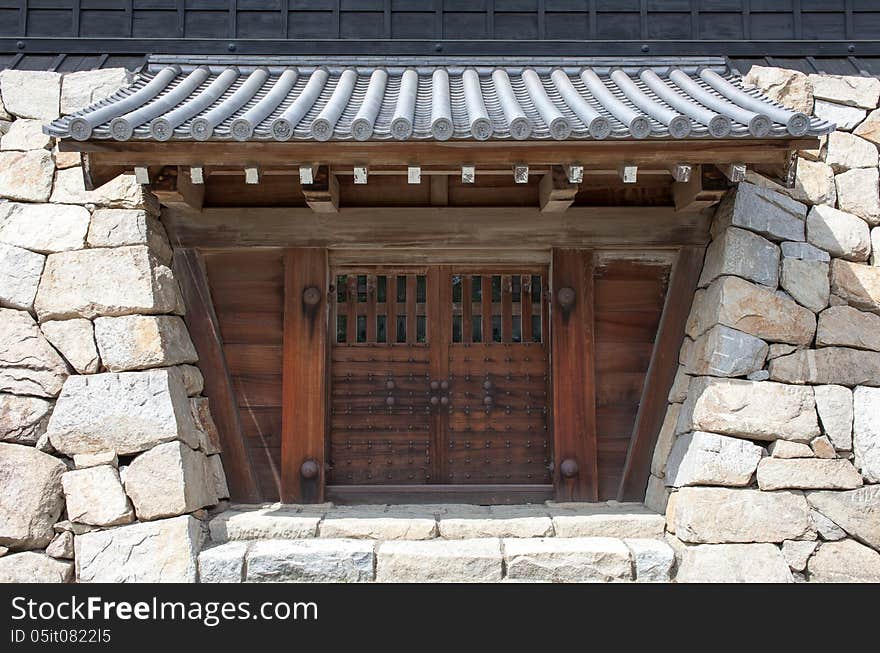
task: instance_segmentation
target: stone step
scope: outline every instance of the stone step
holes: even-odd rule
[[[365,539],[315,537],[303,539],[234,540],[205,549],[199,556],[200,583],[233,582],[504,582],[669,582],[672,578],[674,555],[672,548],[662,540],[643,538],[581,537],[524,537],[373,541]]]
[[[542,505],[512,506],[485,506],[450,504],[428,505],[370,505],[366,506],[294,505],[275,504],[262,506],[236,505],[214,518],[210,523],[211,540],[216,544],[243,540],[358,539],[394,541],[464,540],[482,538],[590,538],[597,537],[647,539],[663,538],[665,518],[637,503],[574,504],[549,502]]]

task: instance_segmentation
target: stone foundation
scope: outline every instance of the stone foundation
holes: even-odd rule
[[[129,176],[121,176],[93,192],[84,190],[79,156],[59,152],[40,127],[44,122],[100,99],[126,83],[129,74],[120,70],[69,74],[11,71],[0,73],[0,486],[0,581],[89,582],[247,580],[572,580],[669,579],[663,536],[675,552],[678,581],[880,581],[880,202],[877,147],[880,143],[880,81],[755,68],[747,79],[785,104],[838,122],[838,131],[823,139],[818,149],[799,153],[797,180],[790,190],[754,172],[720,204],[652,467],[645,504],[666,518],[652,517],[649,536],[628,513],[597,518],[548,507],[526,514],[473,507],[478,514],[420,514],[407,519],[306,507],[256,517],[240,510],[206,521],[228,493],[191,340],[180,317],[185,310],[169,265],[172,251],[161,225],[157,200]]]
[[[95,191],[84,191],[79,156],[58,152],[52,139],[42,134],[42,124],[65,112],[76,111],[112,93],[131,77],[123,69],[67,74],[6,71],[0,77],[0,381],[0,581],[194,582],[197,577],[196,557],[206,537],[208,509],[221,508],[228,494],[210,414],[201,390],[196,353],[180,315],[185,310],[170,265],[172,251],[158,216],[158,201],[130,176],[121,176]]]

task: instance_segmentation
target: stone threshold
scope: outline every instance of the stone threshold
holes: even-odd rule
[[[638,503],[548,503],[539,505],[485,506],[459,504],[334,506],[330,504],[310,505],[234,505],[209,521],[211,541],[199,556],[200,582],[667,582],[671,580],[675,553],[664,540],[665,518]]]

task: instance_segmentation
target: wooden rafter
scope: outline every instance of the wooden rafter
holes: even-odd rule
[[[731,186],[726,177],[718,170],[712,166],[694,166],[687,181],[673,183],[673,195],[676,211],[700,211],[718,202]]]
[[[329,167],[324,164],[312,169],[312,184],[302,184],[302,189],[305,200],[309,207],[317,213],[336,213],[339,209],[339,184],[335,175],[331,174]]]
[[[539,200],[540,210],[545,213],[560,212],[566,211],[574,201],[579,188],[578,184],[570,182],[565,168],[561,166],[552,166],[549,173],[544,175],[539,183]]]

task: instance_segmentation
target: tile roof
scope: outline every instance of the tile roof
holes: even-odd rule
[[[815,136],[833,131],[833,124],[794,112],[741,85],[739,76],[720,58],[551,59],[497,58],[356,58],[348,61],[323,58],[241,57],[156,57],[132,86],[83,111],[55,121],[45,129],[52,136],[80,139],[153,140],[316,140],[540,140],[549,139],[662,138],[666,139]]]

